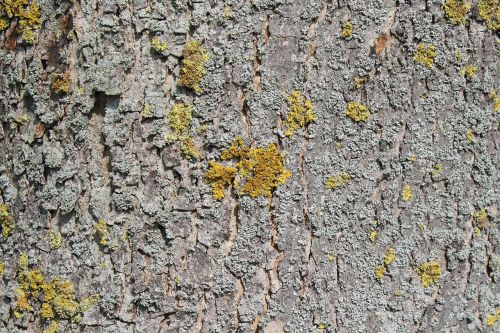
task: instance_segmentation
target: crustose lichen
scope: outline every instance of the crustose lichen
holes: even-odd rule
[[[283,156],[274,144],[269,144],[266,148],[258,147],[251,148],[245,145],[239,136],[233,142],[230,147],[222,152],[221,157],[221,161],[233,161],[233,164],[225,165],[211,161],[207,172],[205,178],[212,188],[212,194],[215,199],[220,200],[225,197],[224,188],[232,184],[240,195],[248,195],[253,198],[260,196],[270,197],[274,189],[286,182],[287,178],[291,176],[291,172],[284,167]]]
[[[172,143],[178,141],[181,143],[181,152],[187,157],[195,159],[199,159],[201,155],[200,151],[195,147],[194,141],[188,132],[192,121],[192,105],[186,105],[183,103],[176,103],[167,116],[169,124],[174,133],[164,135],[164,141],[167,143]]]
[[[200,41],[194,40],[188,42],[183,52],[183,57],[178,84],[193,90],[198,94],[201,93],[200,83],[203,77],[206,73],[205,65],[209,58],[207,51],[203,46]]]
[[[437,55],[435,46],[431,44],[426,44],[422,43],[417,46],[417,49],[414,56],[414,61],[415,61],[429,68],[433,68],[434,59]]]
[[[312,122],[316,120],[316,115],[313,109],[312,103],[310,99],[306,99],[301,93],[302,92],[296,90],[292,92],[288,98],[288,102],[290,106],[286,121],[286,131],[284,132],[289,138],[293,135],[297,129],[301,128]]]
[[[0,224],[2,232],[2,237],[6,238],[11,234],[14,229],[14,218],[10,215],[9,208],[7,204],[0,204]]]
[[[349,102],[347,106],[347,110],[345,112],[346,115],[356,122],[365,121],[369,118],[370,114],[370,113],[367,108],[367,107],[359,102]]]
[[[39,309],[38,313],[41,318],[47,321],[52,322],[49,328],[60,320],[70,320],[74,322],[80,322],[82,313],[87,310],[99,300],[98,295],[92,295],[80,301],[76,298],[76,291],[74,286],[70,281],[55,277],[51,280],[45,278],[40,269],[28,269],[28,256],[24,253],[20,255],[17,276],[18,287],[15,291],[16,295],[16,303],[14,309],[14,314],[16,318],[21,318],[25,312],[35,312],[35,309]]]
[[[462,0],[445,0],[443,7],[444,11],[447,18],[450,23],[456,25],[460,24],[465,23],[467,19],[467,15],[471,8],[471,2]]]
[[[28,44],[33,44],[36,38],[36,32],[40,27],[41,23],[40,14],[40,8],[37,1],[21,0],[5,0],[0,3],[0,31],[4,30],[8,28],[11,20],[17,18],[19,27],[18,29],[21,34],[21,39]]]

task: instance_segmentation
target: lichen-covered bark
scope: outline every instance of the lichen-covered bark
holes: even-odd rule
[[[118,0],[65,1],[39,0],[42,23],[32,46],[22,41],[14,17],[0,36],[0,203],[5,221],[14,219],[15,228],[0,237],[0,332],[42,332],[57,320],[60,332],[482,332],[500,330],[495,311],[500,308],[499,189],[500,140],[498,102],[498,40],[493,23],[484,22],[476,0],[456,12],[445,14],[442,0],[296,0]],[[293,174],[269,196],[251,197],[230,186],[222,200],[216,200],[204,176],[210,165],[239,136],[250,148],[274,145],[284,156],[284,167]],[[27,269],[39,269],[47,281],[58,278],[72,282],[78,301],[99,299],[83,309],[80,318],[41,318],[42,296],[29,299],[34,310],[15,316],[24,252],[29,258]],[[312,103],[315,120],[285,136],[290,94],[295,91]],[[169,125],[169,113],[177,103],[191,105],[190,118],[176,134]],[[182,69],[185,46],[195,39],[206,51],[193,51],[203,63]],[[482,13],[486,6],[496,2],[482,0]],[[345,114],[351,101],[357,109]],[[432,46],[420,55],[420,45]],[[351,23],[352,35],[342,31]],[[198,160],[185,149],[200,153]],[[179,84],[180,74],[188,76]]]

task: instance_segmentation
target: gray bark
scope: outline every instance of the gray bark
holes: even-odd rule
[[[499,119],[488,94],[498,88],[498,36],[486,27],[474,2],[467,24],[451,25],[444,17],[442,1],[320,0],[149,1],[145,0],[40,1],[43,24],[33,47],[20,43],[11,49],[6,31],[0,34],[0,121],[0,202],[8,204],[16,225],[12,235],[0,240],[0,260],[6,265],[0,284],[0,332],[42,332],[49,324],[39,317],[39,307],[16,320],[14,313],[20,252],[28,253],[30,268],[39,268],[47,278],[69,279],[76,287],[78,299],[97,293],[101,298],[78,323],[60,319],[60,332],[484,332],[500,328],[487,326],[487,319],[500,307],[499,272]],[[238,135],[254,147],[275,143],[285,154],[285,166],[294,174],[268,198],[239,197],[232,188],[222,201],[214,200],[203,176],[209,165]],[[207,131],[192,135],[203,156],[197,161],[182,157],[179,143],[166,144],[162,136],[170,130],[164,114],[178,101],[194,104],[192,129],[207,124]],[[210,55],[199,94],[177,85],[183,49],[192,38],[201,41]],[[286,96],[295,89],[311,99],[318,119],[289,138],[282,134],[288,107]],[[443,272],[439,280],[425,289],[420,282],[418,267],[428,261],[438,261]],[[432,69],[413,61],[419,43],[435,44],[437,53]],[[358,101],[367,106],[372,116],[365,122],[355,122],[344,114],[349,101]],[[57,96],[49,87],[53,76],[70,71],[72,93]],[[390,246],[397,255],[380,282],[373,275]],[[324,180],[341,172],[348,172],[352,178],[344,188],[326,189]],[[104,218],[110,231],[110,246],[100,245],[95,225]],[[151,51],[152,35],[170,43],[164,55]],[[62,233],[62,247],[53,250],[49,245],[49,230]],[[341,38],[342,24],[350,19],[353,25],[353,37]],[[382,52],[375,52],[375,41],[383,32],[389,37]],[[487,224],[479,229],[474,213],[486,209]],[[478,69],[473,79],[461,75],[461,70],[471,63]],[[403,188],[409,184],[414,196],[407,203],[401,199]],[[367,78],[361,89],[354,89],[353,77]],[[140,115],[147,104],[151,107],[151,118]],[[28,122],[16,121],[16,116],[28,114]],[[467,130],[472,129],[472,142],[467,139]],[[372,243],[369,233],[379,232]],[[444,170],[432,173],[439,163]]]

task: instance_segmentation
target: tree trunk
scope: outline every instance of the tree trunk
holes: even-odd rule
[[[500,277],[499,182],[499,154],[498,41],[495,25],[483,13],[487,3],[498,6],[498,1],[474,1],[458,23],[441,0],[304,0],[181,0],[77,1],[39,0],[41,21],[32,44],[22,31],[27,14],[9,17],[5,8],[0,13],[9,26],[0,35],[0,147],[0,220],[3,235],[0,239],[0,332],[265,332],[482,332],[499,329],[500,293],[496,281]],[[283,158],[282,181],[276,179],[268,193],[251,194],[244,189],[259,167],[271,167],[269,147],[275,147]],[[262,159],[246,176],[237,158],[223,160],[222,153],[241,136],[250,164]],[[212,162],[235,172],[223,186],[222,198],[217,198],[213,184],[206,176]],[[315,120],[300,120],[306,109]],[[58,281],[70,281],[66,289]]]

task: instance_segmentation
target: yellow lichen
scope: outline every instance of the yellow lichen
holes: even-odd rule
[[[395,260],[396,254],[395,250],[393,248],[389,247],[386,251],[384,258],[383,264],[382,265],[378,265],[376,266],[374,274],[376,279],[380,281],[383,277],[387,271],[387,267],[392,264]]]
[[[16,123],[21,124],[25,124],[29,122],[29,115],[25,114],[23,114],[16,116],[14,119]]]
[[[26,270],[28,267],[29,262],[29,258],[27,254],[23,252],[22,252],[19,257],[18,268],[18,270]]]
[[[328,256],[327,254],[327,259],[330,263],[331,262],[335,261],[336,258],[337,257],[331,254],[329,254]]]
[[[466,22],[468,14],[472,6],[471,2],[462,0],[445,0],[443,7],[445,14],[447,18],[450,23],[456,25],[461,24]]]
[[[10,214],[9,210],[9,206],[5,204],[0,204],[0,224],[2,231],[2,235],[5,239],[6,238],[13,232],[15,226],[13,217]]]
[[[96,232],[99,238],[99,244],[103,246],[107,246],[109,243],[109,233],[110,235],[109,229],[105,220],[103,219],[99,219],[98,223],[94,226]]]
[[[376,266],[374,274],[376,279],[379,280],[381,280],[385,274],[386,272],[386,266],[382,265],[377,265],[379,266]]]
[[[185,157],[195,159],[200,159],[201,155],[200,151],[197,149],[192,138],[188,137],[181,141],[181,151],[184,155]]]
[[[494,326],[497,321],[500,321],[500,309],[496,309],[496,313],[494,314],[488,314],[487,319],[487,326],[492,327]]]
[[[371,242],[374,242],[378,234],[378,231],[374,230],[371,230],[369,238],[370,238]]]
[[[80,304],[80,308],[82,312],[85,312],[92,308],[100,299],[100,297],[98,294],[94,294],[86,297],[81,300]]]
[[[487,222],[488,216],[487,212],[485,208],[483,208],[474,212],[473,216],[475,219],[476,223],[479,228],[483,228],[485,227]]]
[[[221,200],[225,197],[224,188],[230,185],[233,181],[238,171],[237,168],[230,166],[225,166],[219,163],[213,162],[215,161],[210,161],[209,169],[205,175],[205,178],[209,183],[212,189],[212,193],[213,197],[217,200]]]
[[[11,21],[17,18],[18,26],[18,32],[20,32],[22,40],[29,44],[33,44],[36,38],[36,31],[41,27],[40,8],[37,1],[21,0],[6,0],[1,2],[0,3],[0,30],[4,30],[10,25],[9,20]]]
[[[497,91],[493,90],[488,94],[489,99],[493,101],[493,111],[495,112],[500,111],[500,97],[498,97],[496,92]]]
[[[203,77],[206,73],[205,65],[209,58],[206,50],[200,42],[196,40],[188,42],[183,52],[183,57],[178,84],[193,90],[197,93],[201,93],[200,83]]]
[[[389,247],[386,252],[384,259],[384,264],[386,267],[393,263],[395,261],[396,253],[394,249],[390,247]]]
[[[481,17],[486,23],[488,29],[493,30],[500,30],[500,5],[499,0],[479,0],[478,9],[479,7],[479,13]]]
[[[155,36],[155,37],[152,38],[151,43],[151,49],[156,52],[158,53],[162,53],[168,50],[169,46],[169,44],[165,41],[160,40],[159,38]]]
[[[4,262],[1,262],[0,260],[0,278],[1,278],[4,272],[5,266]]]
[[[49,280],[44,277],[40,269],[28,269],[28,258],[26,254],[22,253],[19,260],[17,278],[18,287],[15,291],[16,295],[16,303],[14,309],[14,314],[16,318],[21,318],[24,312],[35,312],[35,308],[39,308],[39,315],[42,319],[54,322],[53,319],[64,319],[76,321],[82,312],[89,308],[87,307],[82,307],[76,297],[76,292],[72,283],[68,280],[63,280],[58,277]],[[37,302],[38,306],[32,306]]]
[[[361,88],[362,88],[366,81],[366,78],[356,77],[353,78],[354,84],[354,88],[358,90]]]
[[[316,115],[313,109],[312,103],[310,99],[306,99],[301,93],[300,91],[293,91],[288,98],[288,102],[290,106],[286,121],[286,131],[284,132],[288,137],[292,136],[297,129],[304,127],[311,122],[316,121]]]
[[[370,114],[370,113],[365,105],[364,105],[359,102],[349,102],[345,114],[353,120],[357,122],[361,121],[365,121],[369,118]]]
[[[57,321],[52,321],[48,328],[47,329],[42,332],[44,333],[58,333],[59,331],[59,322]]]
[[[419,276],[423,287],[425,288],[435,283],[441,276],[441,269],[439,263],[435,261],[430,261],[424,263],[419,266],[418,271]]]
[[[414,55],[414,61],[415,61],[429,68],[432,68],[434,62],[434,58],[435,58],[437,54],[435,45],[430,44],[426,44],[422,43],[417,46],[417,49]]]
[[[462,69],[461,72],[462,76],[464,76],[470,80],[472,80],[475,76],[477,69],[474,65],[470,64]]]
[[[353,32],[353,28],[352,23],[351,21],[348,21],[343,24],[341,33],[341,37],[346,38],[351,37]]]
[[[230,147],[222,152],[221,157],[222,161],[232,160],[234,164],[226,166],[212,161],[206,174],[205,178],[212,188],[213,197],[218,200],[224,199],[224,188],[232,183],[234,187],[240,195],[248,195],[253,198],[260,196],[270,197],[275,188],[285,183],[287,178],[291,176],[291,172],[283,167],[284,156],[278,152],[275,144],[270,144],[265,148],[257,147],[251,148],[245,145],[242,139],[238,137],[233,142]]]
[[[60,95],[67,94],[71,91],[71,78],[70,71],[67,71],[62,74],[58,74],[53,77],[51,83],[51,87],[52,91]]]
[[[433,169],[431,173],[434,176],[436,176],[442,173],[444,169],[442,164],[440,163],[436,163],[433,167]]]
[[[346,186],[349,182],[351,178],[351,177],[348,173],[344,172],[340,172],[337,176],[329,176],[325,182],[325,188],[330,189],[337,189],[335,188]]]
[[[142,118],[149,118],[153,116],[152,109],[151,105],[149,103],[145,103],[143,109],[143,111],[141,113]]]
[[[410,201],[411,200],[413,196],[413,192],[412,188],[408,185],[407,185],[403,187],[402,196],[402,200],[406,202]]]
[[[232,6],[230,5],[226,5],[224,8],[223,13],[223,17],[229,19],[230,17],[231,19],[233,15]]]
[[[170,127],[174,130],[175,134],[180,135],[184,133],[188,129],[191,124],[192,118],[192,105],[187,105],[187,106],[183,103],[176,103],[168,115],[168,119]]]
[[[0,17],[0,31],[2,31],[8,28],[9,24],[7,20],[4,18]]]
[[[53,319],[55,315],[53,310],[51,306],[47,303],[42,303],[42,305],[40,311],[40,316],[44,319]]]
[[[473,130],[469,128],[467,131],[466,136],[468,141],[471,142],[473,141],[474,137]]]
[[[51,249],[57,249],[61,247],[62,243],[62,234],[58,231],[59,232],[55,232],[51,229],[50,231],[49,229],[49,245]]]

